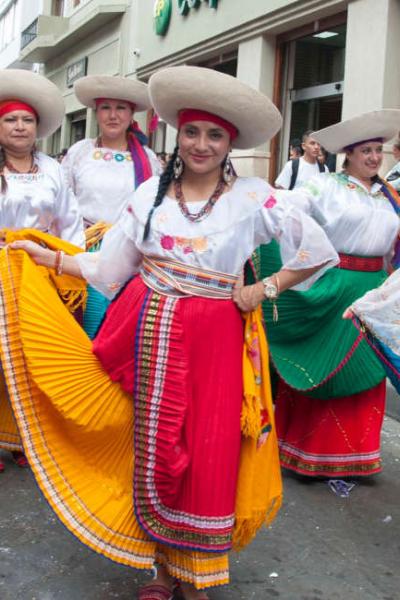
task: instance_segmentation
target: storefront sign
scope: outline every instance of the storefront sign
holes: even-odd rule
[[[80,78],[87,74],[87,57],[85,57],[67,66],[66,75],[66,79],[67,87],[72,87],[73,83]]]
[[[154,14],[155,30],[157,35],[163,36],[167,33],[172,13],[172,0],[155,0],[154,9]],[[179,13],[184,16],[188,15],[191,9],[197,9],[201,6],[202,2],[205,2],[209,8],[218,9],[218,0],[176,0]]]
[[[178,4],[178,9],[181,15],[187,15],[192,8],[199,8],[200,4],[201,4],[201,0],[177,0]],[[208,4],[209,8],[218,8],[218,0],[202,0]]]
[[[155,0],[154,10],[154,14],[155,28],[156,34],[161,36],[165,35],[168,29],[170,21],[172,8],[172,0]]]

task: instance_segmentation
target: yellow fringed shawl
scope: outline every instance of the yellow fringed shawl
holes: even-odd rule
[[[86,250],[88,251],[93,248],[96,247],[103,238],[105,234],[111,227],[111,225],[102,221],[100,221],[88,227],[85,231],[86,245]]]
[[[40,268],[42,272],[51,282],[54,285],[68,310],[73,313],[80,307],[85,308],[87,298],[86,281],[79,278],[64,274],[60,276],[56,275],[54,269]],[[8,244],[17,240],[29,240],[55,251],[60,250],[64,251],[67,255],[73,256],[83,251],[82,249],[66,241],[51,235],[39,231],[34,229],[24,229],[16,230],[4,229],[0,231],[0,237]]]
[[[244,394],[241,419],[242,441],[235,513],[236,517],[233,538],[233,548],[238,551],[251,542],[257,531],[263,524],[268,525],[273,521],[282,503],[282,485],[277,438],[275,426],[270,379],[268,346],[262,321],[261,306],[254,311],[245,315],[245,336],[243,352],[243,372]]]

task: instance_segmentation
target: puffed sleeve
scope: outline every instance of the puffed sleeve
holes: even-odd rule
[[[277,200],[284,200],[286,203],[291,204],[313,218],[322,226],[325,224],[326,219],[323,208],[325,193],[330,181],[329,174],[324,173],[315,176],[310,179],[302,186],[293,190],[275,190],[274,195]]]
[[[282,188],[286,190],[289,188],[292,174],[292,161],[288,161],[275,181],[275,185]]]
[[[79,210],[78,203],[74,194],[71,188],[67,183],[59,164],[57,162],[56,167],[57,192],[56,205],[57,211],[51,227],[51,233],[81,248],[85,248],[85,240],[83,220]]]
[[[64,157],[61,163],[61,167],[66,181],[69,186],[75,191],[75,183],[73,173],[73,150],[69,149],[67,153]]]
[[[290,270],[299,270],[321,266],[320,270],[303,282],[295,287],[296,290],[306,290],[328,269],[338,264],[339,260],[337,253],[323,230],[311,217],[284,198],[277,198],[277,192],[271,189],[271,194],[266,198],[259,215],[260,221],[257,233],[258,235],[257,244],[268,244],[273,238],[279,242],[283,268]]]
[[[151,149],[146,146],[145,149],[149,159],[152,171],[152,175],[155,176],[159,176],[162,174],[163,170],[159,160],[158,159],[156,155]]]
[[[138,223],[128,205],[118,222],[105,234],[100,251],[89,253],[83,253],[76,255],[83,277],[97,290],[110,299],[114,297],[128,280],[139,271],[142,260],[142,255],[135,242],[137,227]]]

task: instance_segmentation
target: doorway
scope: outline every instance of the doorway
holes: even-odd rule
[[[335,123],[341,120],[343,89],[345,53],[346,41],[346,25],[342,24],[322,31],[315,32],[287,42],[283,50],[282,97],[282,110],[284,118],[284,127],[282,132],[278,164],[281,168],[287,160],[290,141],[295,138],[301,138],[303,133],[308,130],[317,130]]]

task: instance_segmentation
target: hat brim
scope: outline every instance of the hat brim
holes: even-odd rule
[[[178,66],[161,70],[152,75],[149,82],[149,90],[151,101],[156,112],[163,120],[177,129],[179,112],[184,109],[192,109],[203,110],[221,117],[235,126],[239,133],[232,143],[233,147],[243,149],[256,147],[267,141],[278,132],[282,124],[282,118],[279,111],[268,97],[233,77],[207,68],[184,66]]]
[[[394,138],[400,129],[400,109],[383,109],[362,114],[312,133],[311,137],[321,144],[326,150],[332,153],[343,152],[348,146],[379,138],[384,142]]]
[[[76,81],[74,85],[74,91],[79,101],[85,106],[96,109],[96,98],[105,98],[119,100],[123,100],[134,104],[136,112],[148,110],[151,106],[147,84],[139,81],[117,76],[85,76]]]
[[[39,117],[39,121],[37,129],[37,138],[43,138],[48,136],[58,129],[62,122],[65,112],[65,106],[62,94],[56,86],[46,78],[34,72],[21,69],[6,69],[0,71],[0,101],[9,100],[20,100],[28,104],[34,108]]]

